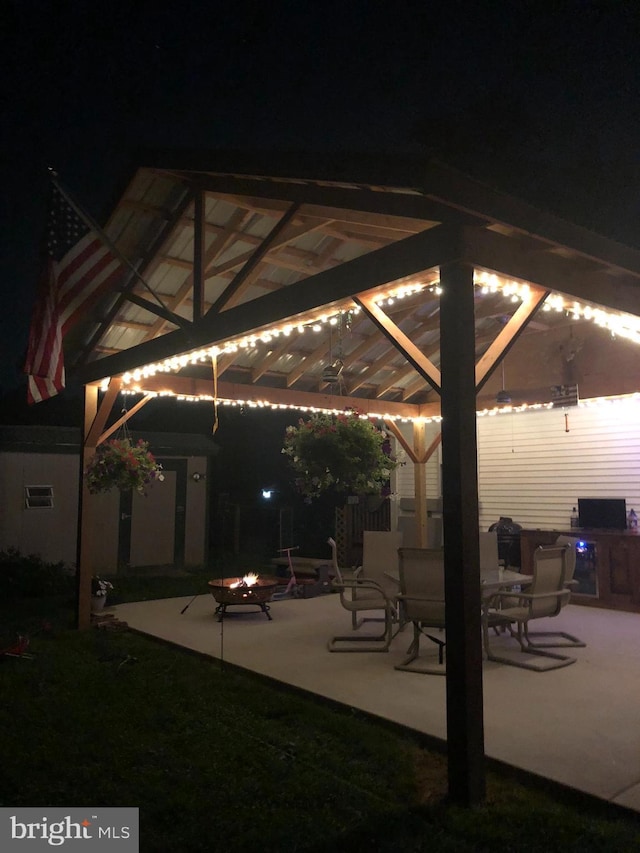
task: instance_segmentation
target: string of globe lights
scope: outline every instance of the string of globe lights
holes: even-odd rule
[[[211,395],[183,395],[168,391],[148,391],[144,389],[144,380],[160,373],[177,373],[187,366],[207,363],[219,357],[270,344],[281,337],[289,337],[293,334],[318,333],[328,327],[337,326],[344,315],[357,316],[361,311],[360,307],[350,300],[331,313],[318,311],[297,322],[287,322],[217,345],[170,357],[161,362],[151,363],[124,374],[122,393],[129,395],[146,394],[151,397],[173,397],[187,402],[214,401],[221,405],[274,410],[291,409],[305,413],[322,412],[338,414],[343,410],[294,404],[273,403],[267,400],[236,400],[216,398]],[[541,310],[545,312],[563,313],[572,319],[589,321],[609,331],[612,337],[619,337],[640,344],[640,317],[609,311],[570,299],[558,293],[552,293],[547,296]],[[509,279],[484,270],[475,270],[474,283],[481,295],[500,293],[514,303],[526,303],[532,298],[529,284]],[[438,297],[442,294],[442,284],[435,280],[427,284],[419,283],[397,286],[375,296],[373,302],[381,308],[423,291]],[[478,417],[552,408],[554,404],[550,402],[499,406],[477,411]],[[400,422],[423,421],[427,423],[442,421],[440,416],[418,417],[371,414],[364,418],[392,420]],[[588,401],[580,401],[579,405],[594,405],[612,398],[603,397]],[[108,376],[101,385],[103,391],[108,385]]]
[[[260,411],[291,411],[310,415],[316,413],[338,415],[345,414],[345,408],[311,406],[302,404],[275,402],[264,399],[253,400],[216,398],[212,395],[188,395],[178,394],[168,391],[147,391],[137,388],[122,388],[121,392],[123,396],[137,396],[144,395],[153,398],[169,397],[181,401],[196,403],[207,402],[216,403],[222,407]],[[557,408],[553,402],[512,404],[476,410],[476,418],[491,417],[510,414],[529,413]],[[443,419],[441,415],[425,416],[401,416],[389,413],[358,413],[359,417],[365,420],[382,421],[391,421],[402,424],[414,423],[439,424]],[[607,406],[618,403],[629,403],[640,404],[640,392],[627,395],[616,395],[578,400],[578,408],[592,408],[598,406]]]

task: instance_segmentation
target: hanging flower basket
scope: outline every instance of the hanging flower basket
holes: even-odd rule
[[[144,494],[145,487],[156,480],[163,481],[162,467],[148,450],[148,443],[141,439],[134,445],[129,438],[114,439],[99,445],[85,472],[88,488],[91,493],[105,492],[115,488],[125,492],[131,489]]]
[[[391,454],[391,443],[387,434],[367,418],[362,418],[356,412],[348,414],[314,414],[308,420],[300,419],[297,426],[286,427],[283,453],[289,457],[289,461],[296,474],[296,485],[301,493],[311,500],[327,491],[363,495],[386,495],[390,494],[389,481],[390,475],[399,463]]]

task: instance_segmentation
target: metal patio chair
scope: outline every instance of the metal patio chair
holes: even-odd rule
[[[439,549],[415,548],[399,548],[400,593],[398,599],[405,620],[413,625],[413,639],[407,651],[407,658],[400,664],[396,665],[395,669],[426,674],[446,675],[446,667],[444,663],[446,640],[442,633],[445,627],[444,560],[443,550]],[[415,663],[420,656],[420,640],[423,635],[436,645],[438,658],[437,664],[432,663],[427,659],[423,659],[423,664]]]
[[[488,644],[486,650],[487,659],[538,671],[560,668],[574,663],[577,659],[560,653],[546,651],[547,645],[533,643],[530,638],[529,626],[535,619],[557,617],[570,599],[570,590],[566,588],[568,546],[555,546],[539,546],[534,553],[533,580],[524,593],[497,592],[491,602],[498,608],[489,610],[489,615],[493,615],[506,625],[510,634],[519,644],[521,652],[543,658],[536,663],[493,652]]]
[[[374,636],[362,633],[335,636],[328,643],[329,652],[388,652],[393,634],[393,628],[396,621],[397,605],[395,599],[388,596],[382,585],[375,580],[363,577],[359,571],[341,569],[338,565],[336,543],[331,537],[327,542],[331,545],[334,577],[332,583],[333,588],[339,592],[342,607],[354,616],[369,611],[378,611],[382,614],[378,617],[384,624],[382,633]]]

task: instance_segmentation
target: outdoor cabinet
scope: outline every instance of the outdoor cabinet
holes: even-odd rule
[[[590,588],[590,595],[575,591],[571,594],[573,603],[634,612],[640,612],[640,535],[634,531],[574,529],[562,530],[523,530],[521,534],[522,573],[529,574],[533,573],[533,551],[540,545],[554,544],[560,534],[577,538],[584,544],[576,566],[576,578],[582,581],[582,589]]]

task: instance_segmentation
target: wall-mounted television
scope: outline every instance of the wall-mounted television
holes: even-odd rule
[[[626,500],[618,498],[578,498],[579,528],[614,529],[625,529],[627,525]]]

